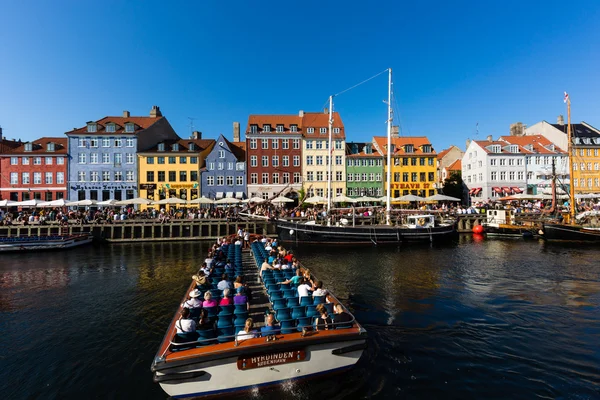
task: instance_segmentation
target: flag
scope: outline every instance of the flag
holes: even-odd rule
[[[564,100],[563,98],[564,103],[567,103],[568,99],[569,101],[569,96],[567,92],[565,90],[564,95]]]

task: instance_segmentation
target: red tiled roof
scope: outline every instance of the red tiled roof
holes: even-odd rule
[[[276,126],[279,125],[284,125],[284,134],[301,134],[302,118],[297,115],[250,115],[248,121],[246,129],[246,134],[250,133],[250,125],[258,125],[259,131],[263,131],[262,130],[263,125],[267,124],[271,124],[271,132],[275,132]],[[290,126],[295,124],[298,128],[298,132],[290,132]]]
[[[442,150],[442,151],[437,154],[437,159],[440,160],[453,149],[452,148],[451,146],[450,148]]]
[[[500,139],[510,144],[519,145],[519,152],[529,153],[552,154],[561,153],[565,153],[565,151],[555,145],[555,151],[553,152],[547,148],[553,144],[549,139],[541,135],[531,135],[527,136],[501,136]],[[532,145],[532,150],[529,150],[526,146]]]
[[[87,125],[81,128],[76,128],[66,133],[67,135],[72,134],[106,134],[110,135],[119,134],[131,134],[136,133],[140,130],[146,129],[164,117],[160,116],[156,117],[134,117],[112,116],[108,116],[94,122],[98,123],[97,132],[87,132]],[[135,132],[125,132],[125,123],[135,123]],[[105,127],[109,123],[116,123],[115,132],[106,132]]]
[[[9,140],[5,139],[1,139],[3,140],[0,140],[0,154],[2,154],[10,152],[14,149],[20,146],[22,142],[20,140],[18,141]]]
[[[435,151],[432,146],[430,153],[423,153],[422,148],[423,145],[431,145],[430,141],[427,137],[421,136],[423,137],[402,137],[392,138],[391,141],[395,148],[394,155],[422,155],[426,154],[435,155]],[[387,145],[387,137],[381,136],[374,136],[373,139],[377,144],[382,151],[386,151]],[[405,153],[404,148],[406,144],[412,144],[415,150],[411,153]]]
[[[461,159],[457,159],[447,167],[446,166],[446,170],[451,171],[457,170],[460,171],[462,170],[462,164]]]
[[[325,135],[320,133],[320,128],[328,128],[329,124],[329,114],[321,113],[305,113],[302,122],[303,133],[306,138],[322,137]],[[333,128],[340,128],[340,133],[337,134],[332,132],[332,136],[336,138],[344,138],[345,136],[343,122],[338,112],[332,112],[333,124]],[[307,128],[314,128],[313,133],[307,133]]]
[[[262,132],[263,125],[267,124],[271,126],[271,130],[270,134],[277,134],[276,129],[277,125],[284,125],[284,132],[278,134],[301,134],[306,137],[323,137],[318,128],[328,128],[329,124],[329,114],[317,112],[305,112],[302,118],[298,115],[250,115],[246,129],[246,134],[251,134],[250,128],[252,124],[258,126],[258,132]],[[340,134],[331,133],[335,138],[344,138],[345,135],[343,122],[338,112],[333,112],[333,128],[340,128]],[[290,132],[290,125],[297,125],[298,132]],[[310,134],[306,133],[306,128],[314,128],[314,133]]]
[[[67,154],[67,148],[68,138],[64,137],[44,137],[28,143],[32,143],[32,151],[25,151],[25,144],[28,142],[23,142],[17,147],[9,151],[8,153],[13,154],[21,154],[25,155],[34,154]],[[55,143],[55,151],[51,152],[47,151],[47,143]]]

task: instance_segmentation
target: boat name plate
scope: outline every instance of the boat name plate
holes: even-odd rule
[[[291,351],[285,351],[274,353],[270,353],[248,357],[238,357],[237,366],[239,370],[245,370],[250,369],[270,366],[294,362],[305,360],[306,355],[304,350],[293,350]]]

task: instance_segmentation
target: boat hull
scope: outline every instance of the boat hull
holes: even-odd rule
[[[428,228],[413,228],[395,227],[380,225],[368,225],[351,227],[314,225],[275,220],[277,233],[281,241],[286,242],[316,244],[377,244],[411,242],[428,242],[448,240],[457,237],[456,223]]]
[[[484,233],[489,236],[515,237],[522,238],[532,238],[538,235],[538,228],[530,226],[505,225],[491,224],[483,224],[484,229]]]
[[[200,358],[196,359],[186,359],[187,365],[179,365],[174,362],[172,367],[156,364],[155,381],[159,383],[164,391],[173,398],[194,398],[239,393],[250,391],[260,388],[324,376],[331,373],[341,372],[353,366],[361,356],[366,346],[366,337],[357,340],[345,341],[340,341],[310,345],[303,348],[304,359],[300,361],[277,364],[270,364],[260,367],[248,369],[240,369],[238,361],[240,357],[234,356],[204,361]],[[269,350],[270,354],[277,354],[278,350],[274,348]],[[351,350],[339,354],[341,349]]]
[[[588,229],[581,226],[561,224],[544,224],[544,238],[547,240],[579,241],[596,242],[600,242],[600,230]]]
[[[10,241],[6,240],[0,241],[0,252],[14,252],[25,251],[29,252],[34,251],[53,250],[57,250],[69,248],[91,243],[93,240],[93,235],[77,235],[75,236],[68,236],[52,238],[38,237],[28,237],[28,240],[18,240]]]

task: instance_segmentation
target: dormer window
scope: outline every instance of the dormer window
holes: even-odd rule
[[[596,144],[600,144],[600,137],[597,137],[593,139],[595,145]]]
[[[372,149],[370,144],[366,144],[364,150],[365,150],[365,154],[372,154]]]
[[[250,124],[250,131],[252,134],[256,134],[258,130],[258,126],[256,124],[252,124],[251,126]]]
[[[195,143],[191,142],[189,144],[189,150],[191,151],[195,150]]]
[[[320,129],[320,133],[322,134],[326,134],[327,132],[327,128],[321,127]]]
[[[281,133],[285,132],[284,131],[284,125],[280,124],[279,123],[276,127],[276,132]]]
[[[314,133],[314,128],[312,127],[308,127],[307,129],[307,133],[310,134]]]
[[[31,152],[33,147],[32,144],[33,143],[25,143],[24,147],[26,152]]]
[[[115,124],[111,123],[109,124],[107,124],[105,128],[107,133],[114,133],[116,129],[115,128]]]
[[[528,144],[524,147],[529,151],[533,151],[533,146],[532,144]]]
[[[93,133],[97,132],[97,124],[95,123],[88,123],[87,126],[87,132]]]
[[[172,146],[172,151],[179,151],[179,145],[178,143],[174,143]]]
[[[404,151],[407,153],[412,153],[414,152],[414,148],[413,144],[406,144],[404,148]]]
[[[549,150],[554,152],[555,150],[555,146],[554,144],[550,144],[548,147]]]
[[[587,144],[591,144],[591,139],[587,137],[585,138],[583,138],[584,143]]]
[[[509,152],[514,153],[519,153],[519,150],[518,145],[510,145],[509,148]]]
[[[55,150],[55,143],[51,143],[53,142],[47,144],[47,151],[50,152],[54,152]]]
[[[290,124],[290,131],[293,132],[297,132],[297,126],[296,124],[292,124],[291,126]]]
[[[335,134],[339,134],[340,132],[340,128],[336,128],[338,127],[334,128],[333,129],[333,133]]]
[[[158,151],[165,151],[165,144],[163,143],[159,143],[157,147]]]
[[[271,131],[271,127],[270,124],[264,124],[263,127],[263,132],[269,132]]]
[[[491,145],[487,148],[493,153],[501,153],[501,145]]]
[[[125,132],[129,133],[133,133],[135,131],[135,127],[133,123],[126,123],[125,126]]]
[[[432,151],[432,146],[428,144],[424,145],[423,145],[422,149],[423,153],[431,153]]]

